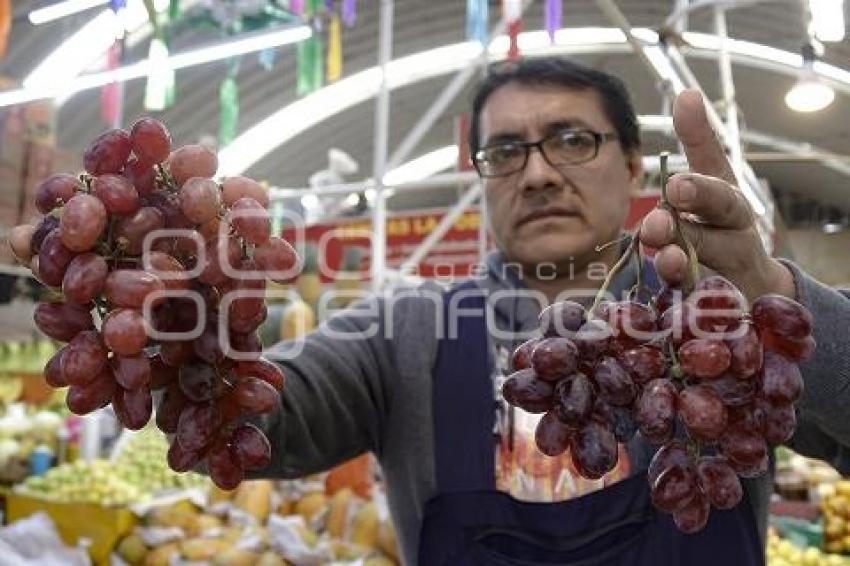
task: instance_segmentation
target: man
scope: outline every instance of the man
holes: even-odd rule
[[[541,302],[600,288],[599,268],[610,268],[620,255],[616,245],[597,252],[598,245],[618,239],[629,205],[629,194],[640,186],[642,175],[639,136],[635,114],[623,85],[615,77],[560,59],[528,60],[494,69],[479,88],[473,103],[470,145],[482,178],[491,229],[498,249],[489,259],[486,277],[467,281],[446,293],[432,285],[398,291],[338,314],[305,340],[301,354],[282,362],[288,375],[280,410],[265,424],[275,457],[263,476],[295,477],[324,469],[366,451],[374,451],[382,466],[405,564],[671,564],[762,564],[764,528],[771,485],[768,477],[745,482],[745,501],[732,511],[715,512],[702,534],[684,535],[649,503],[645,469],[653,447],[635,440],[625,452],[620,475],[597,484],[549,485],[542,491],[527,481],[540,475],[523,467],[524,456],[510,459],[496,443],[523,431],[508,424],[496,393],[507,353],[536,329]],[[672,178],[668,197],[679,210],[695,215],[683,222],[702,263],[731,279],[752,299],[770,291],[797,298],[815,314],[818,352],[804,367],[806,391],[800,405],[799,429],[791,444],[804,453],[830,461],[841,470],[850,470],[846,449],[850,443],[848,346],[836,344],[832,333],[850,313],[850,299],[810,279],[793,265],[770,259],[761,246],[749,208],[735,186],[727,160],[707,122],[700,95],[686,91],[676,101],[673,119],[693,172]],[[648,216],[641,230],[642,241],[660,250],[654,262],[662,278],[675,282],[683,277],[686,258],[674,236],[671,214],[657,209]],[[615,277],[615,294],[632,286],[634,272]],[[519,502],[527,487],[549,503]]]

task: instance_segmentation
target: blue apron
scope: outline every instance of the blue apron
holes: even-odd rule
[[[437,495],[426,504],[420,539],[419,564],[426,566],[469,566],[473,565],[524,566],[545,564],[579,566],[763,566],[764,556],[750,504],[746,499],[731,511],[712,510],[706,528],[696,535],[681,534],[669,515],[653,508],[645,473],[639,471],[627,479],[593,493],[564,502],[550,503],[523,502],[495,489],[495,402],[491,377],[488,339],[484,317],[459,317],[457,339],[441,339],[434,371],[433,402],[435,461]],[[485,297],[478,295],[461,298],[458,305],[470,309],[485,309]],[[448,306],[451,293],[475,288],[474,281],[451,290],[444,303]]]

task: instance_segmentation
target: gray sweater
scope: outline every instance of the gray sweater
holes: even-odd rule
[[[390,295],[371,298],[330,318],[301,342],[301,353],[279,357],[287,377],[279,411],[267,417],[262,423],[272,443],[273,463],[259,476],[293,478],[321,471],[367,451],[373,452],[381,463],[388,490],[389,503],[405,564],[415,564],[424,505],[436,493],[431,399],[432,375],[438,343],[437,326],[442,309],[439,286],[431,282],[421,287],[396,290]],[[802,454],[826,460],[843,472],[850,472],[850,335],[850,296],[820,284],[789,263],[795,277],[798,299],[814,314],[817,349],[812,359],[803,365],[805,391],[800,405],[798,430],[789,445]],[[498,327],[534,330],[540,306],[529,299],[493,301]],[[772,484],[770,476],[744,482],[763,536]],[[516,288],[516,280],[506,276],[497,253],[488,260],[488,273],[476,280],[489,293]],[[615,293],[632,285],[634,272],[624,271],[614,282]],[[647,446],[637,450],[630,446],[629,451],[638,465],[645,465],[650,452]],[[282,343],[274,348],[271,357],[281,353],[296,344]]]

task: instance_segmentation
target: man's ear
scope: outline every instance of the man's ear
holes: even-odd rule
[[[629,185],[631,193],[639,191],[643,188],[644,178],[643,157],[641,151],[638,149],[634,149],[627,154],[626,158],[627,162],[626,164],[629,171]]]

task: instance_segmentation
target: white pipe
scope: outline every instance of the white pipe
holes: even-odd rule
[[[481,183],[474,183],[458,201],[443,217],[440,222],[417,247],[411,254],[409,258],[403,262],[398,271],[403,275],[408,273],[412,269],[426,256],[437,242],[441,240],[458,219],[475,201],[481,194]]]
[[[378,54],[381,79],[380,88],[376,102],[375,117],[375,137],[373,175],[375,186],[375,198],[373,204],[372,216],[374,236],[372,240],[371,277],[373,290],[378,291],[383,287],[384,270],[386,266],[386,196],[384,192],[383,180],[386,169],[387,150],[389,131],[389,88],[387,74],[387,68],[392,56],[393,6],[393,0],[381,0],[379,47]]]
[[[731,63],[728,46],[728,35],[726,22],[725,9],[715,6],[714,13],[715,34],[720,38],[720,47],[718,61],[726,118],[725,122],[727,137],[727,142],[731,155],[731,164],[737,178],[741,179],[744,177],[743,170],[743,158],[740,137],[736,96]]]

